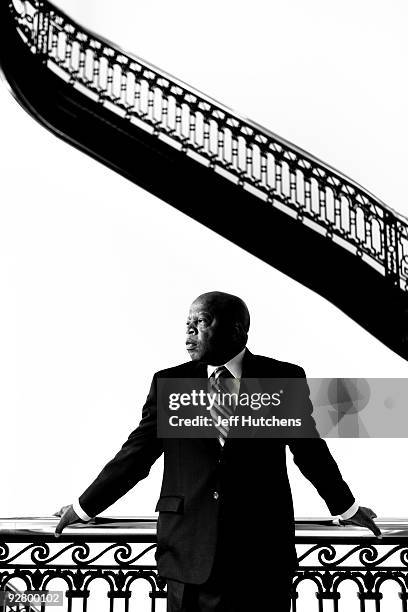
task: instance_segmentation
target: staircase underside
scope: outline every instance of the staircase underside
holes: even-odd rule
[[[54,74],[31,53],[18,34],[8,13],[7,2],[2,2],[0,8],[1,37],[0,42],[0,59],[3,72],[17,100],[39,122],[58,136],[179,210],[328,300],[391,349],[404,358],[408,359],[408,295],[354,254],[264,201],[156,137],[124,120],[84,95]],[[273,285],[259,288],[259,294],[275,292]]]

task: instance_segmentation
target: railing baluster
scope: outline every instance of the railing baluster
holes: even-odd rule
[[[281,160],[275,157],[275,190],[277,195],[281,196],[283,195],[282,190],[282,164]]]
[[[399,594],[399,598],[401,599],[402,612],[408,612],[408,604],[407,606],[408,600],[408,593],[404,592],[400,592]]]
[[[175,126],[175,134],[178,138],[178,140],[182,141],[182,107],[180,102],[176,97],[176,105]]]
[[[297,612],[297,602],[299,595],[297,591],[292,591],[291,596],[291,612]]]
[[[235,131],[233,131],[232,133],[232,137],[231,158],[231,168],[236,171],[240,170],[239,169],[238,158],[238,139],[237,135]]]
[[[297,195],[298,190],[297,187],[296,166],[295,166],[291,164],[289,166],[289,198],[290,198],[292,202],[294,202],[297,208],[300,208]]]
[[[334,202],[334,227],[337,229],[341,229],[341,201],[339,192],[338,191],[335,195]]]
[[[267,187],[268,185],[268,176],[267,172],[268,168],[268,153],[261,150],[260,159],[260,171],[261,173],[260,178],[260,182],[263,187]]]
[[[398,243],[397,220],[387,211],[385,211],[384,218],[384,235],[385,257],[385,273],[390,279],[393,285],[399,286],[399,261],[400,263],[399,254]]]

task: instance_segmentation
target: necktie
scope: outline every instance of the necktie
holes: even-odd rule
[[[234,378],[228,369],[224,366],[218,366],[209,378],[210,388],[210,392],[215,395],[214,402],[211,407],[210,412],[214,425],[218,432],[218,438],[221,445],[224,444],[229,432],[229,426],[225,424],[219,424],[219,418],[227,419],[234,414],[236,404],[234,396],[234,389],[228,388],[228,380],[234,380]],[[227,395],[223,399],[223,394]]]

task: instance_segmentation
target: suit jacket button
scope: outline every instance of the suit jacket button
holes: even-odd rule
[[[219,496],[219,495],[218,491],[214,491],[213,494],[213,496],[214,500],[218,500]]]

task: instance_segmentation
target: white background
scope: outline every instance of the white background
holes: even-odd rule
[[[188,360],[184,350],[184,323],[189,304],[199,292],[215,289],[236,293],[246,300],[253,316],[249,347],[254,352],[301,364],[309,376],[407,377],[408,365],[328,302],[62,142],[33,122],[2,87],[0,91],[0,381],[2,492],[0,516],[48,516],[82,492],[138,423],[153,371]],[[406,69],[406,3],[395,0],[389,3],[358,1],[221,2],[192,3],[185,0],[116,1],[60,0],[60,5],[85,24],[324,159],[365,186],[392,207],[408,214],[405,184],[408,135]],[[346,440],[329,442],[346,480],[362,504],[372,506],[380,516],[408,516],[402,482],[406,456],[406,439],[392,440]],[[157,462],[149,477],[105,512],[109,515],[152,515],[159,490],[162,461]],[[327,516],[327,508],[312,487],[290,466],[296,515]],[[270,483],[273,487],[273,469],[270,465]],[[339,279],[347,291],[347,278]]]

